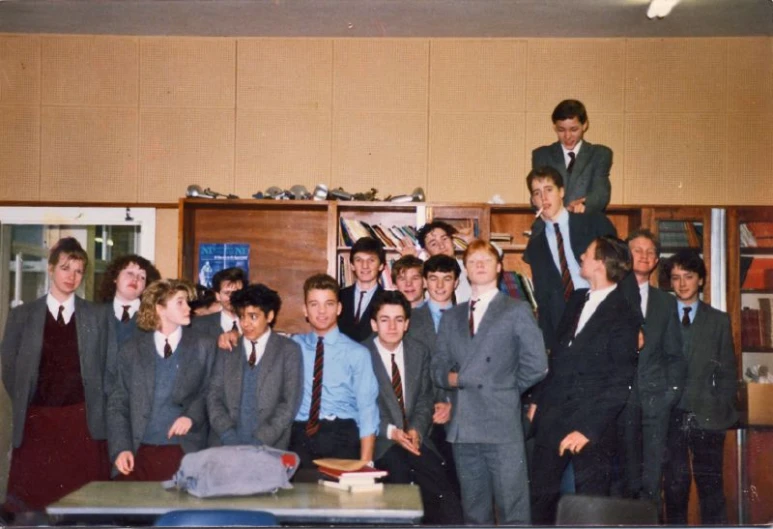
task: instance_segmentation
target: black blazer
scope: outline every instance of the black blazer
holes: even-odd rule
[[[556,331],[563,315],[566,304],[564,298],[560,272],[553,259],[547,239],[544,223],[536,221],[524,254],[524,261],[531,266],[535,298],[538,305],[538,322],[543,333],[546,349],[553,350],[557,344]],[[595,238],[606,235],[616,236],[616,229],[607,217],[601,213],[569,214],[569,225],[571,248],[579,264],[581,255]]]
[[[354,313],[356,309],[355,290],[355,285],[344,288],[340,292],[340,299],[342,306],[342,311],[338,321],[339,330],[353,340],[359,343],[364,341],[373,334],[370,320],[372,312],[372,302],[375,297],[383,289],[379,284],[377,287],[373,297],[367,307],[361,308],[362,312],[359,322],[355,324],[354,317]]]
[[[583,306],[586,289],[576,290],[570,298],[559,329],[560,340],[549,358],[549,374],[545,381],[535,392],[536,412],[533,425],[538,442],[557,448],[561,440],[572,431],[579,431],[592,442],[597,442],[605,431],[614,421],[626,403],[636,368],[640,310],[634,311],[618,285],[598,307],[577,336],[572,340],[571,332]]]

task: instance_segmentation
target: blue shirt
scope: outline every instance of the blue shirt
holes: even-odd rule
[[[442,316],[444,312],[448,309],[450,309],[453,305],[449,303],[447,306],[441,308],[434,300],[430,299],[427,303],[434,324],[435,332],[437,333],[439,328],[439,324]]]
[[[590,288],[589,282],[580,276],[580,264],[578,263],[572,250],[569,226],[569,212],[564,208],[555,220],[551,221],[545,221],[547,241],[555,264],[557,269],[561,271],[556,234],[555,232],[554,223],[558,223],[563,239],[567,264],[573,283],[575,289]]]
[[[379,415],[377,403],[378,383],[373,370],[370,352],[364,347],[342,334],[337,326],[324,336],[324,357],[320,419],[333,416],[342,419],[354,419],[358,426],[361,438],[378,433]],[[296,421],[307,421],[310,408],[313,378],[313,368],[318,337],[315,332],[293,336],[293,340],[301,346],[304,372],[303,396],[299,411],[295,418]]]
[[[688,315],[691,325],[694,321],[698,307],[698,301],[691,305],[688,305],[682,302],[681,300],[677,299],[678,313],[678,318],[681,323],[684,313],[684,307],[691,307],[691,310]]]

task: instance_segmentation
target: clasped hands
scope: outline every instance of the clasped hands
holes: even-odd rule
[[[115,465],[118,471],[123,475],[127,475],[134,470],[134,454],[130,451],[126,450],[121,452],[116,458]],[[168,431],[167,438],[170,439],[175,435],[182,436],[187,434],[190,430],[192,426],[192,419],[182,416],[177,418]]]
[[[417,456],[421,455],[419,448],[421,444],[421,435],[414,429],[409,429],[407,432],[398,428],[394,428],[391,435],[391,439],[407,451]]]

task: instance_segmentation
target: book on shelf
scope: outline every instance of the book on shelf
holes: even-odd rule
[[[503,271],[502,278],[499,284],[499,290],[513,298],[523,300],[531,305],[532,310],[536,312],[537,308],[536,298],[534,296],[533,286],[529,277],[514,271]]]
[[[666,249],[671,248],[701,248],[702,230],[702,224],[690,221],[676,220],[664,220],[659,222],[659,236],[662,247]]]
[[[749,227],[747,223],[740,223],[739,227],[740,239],[740,247],[757,247],[757,242],[755,237],[753,233]]]
[[[740,261],[741,285],[742,290],[761,290],[773,288],[773,258],[756,257],[742,256]]]
[[[359,239],[363,237],[370,237],[380,241],[386,248],[401,248],[404,239],[407,243],[417,244],[416,231],[412,226],[389,226],[382,224],[369,224],[361,220],[341,217],[339,220],[340,227],[338,241],[339,246],[351,247]]]
[[[773,222],[748,222],[741,224],[741,246],[765,248],[773,248]],[[748,231],[747,240],[750,244],[744,246],[744,231]]]
[[[744,307],[741,312],[741,319],[742,341],[743,347],[754,348],[758,348],[763,347],[762,324],[761,317],[761,313],[759,309],[753,309],[748,307]]]
[[[501,232],[492,232],[490,235],[490,242],[497,242],[511,244],[513,240],[513,235],[509,233]]]
[[[768,348],[773,347],[773,306],[771,303],[771,298],[767,297],[759,298],[761,324],[762,340],[762,346]]]

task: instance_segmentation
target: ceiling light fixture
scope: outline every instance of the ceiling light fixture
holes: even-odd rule
[[[657,18],[663,18],[669,14],[672,10],[681,0],[652,0],[648,9],[647,14],[648,18],[652,19]]]

